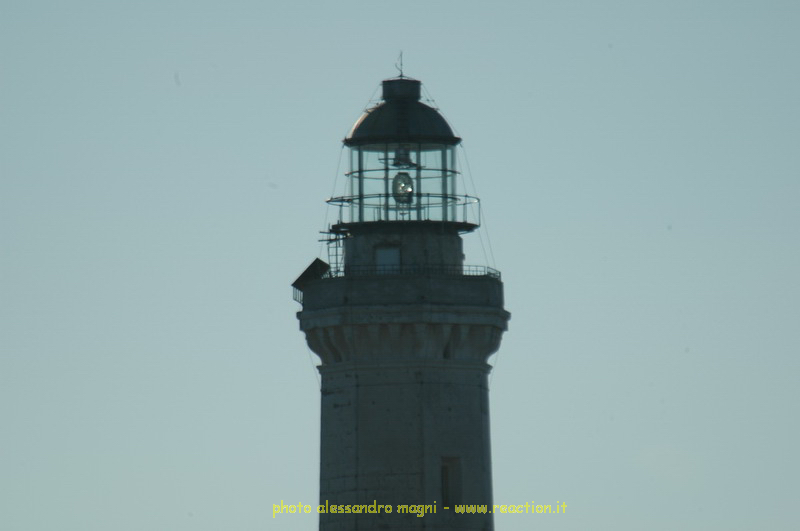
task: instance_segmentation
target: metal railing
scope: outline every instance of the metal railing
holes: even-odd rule
[[[363,278],[383,276],[421,276],[444,277],[486,277],[501,280],[501,272],[488,266],[465,265],[404,265],[390,266],[384,265],[382,266],[347,266],[343,268],[329,269],[321,278],[325,279],[346,277],[355,278]],[[294,288],[293,299],[303,305],[303,293],[300,289]]]
[[[329,204],[339,207],[339,221],[343,223],[385,221],[445,221],[469,223],[480,226],[481,220],[480,200],[476,197],[467,195],[455,195],[435,193],[418,193],[413,193],[412,200],[408,203],[397,203],[391,194],[375,193],[334,197],[327,200]]]
[[[486,276],[492,278],[501,279],[500,271],[486,266],[464,265],[412,265],[388,265],[348,266],[329,270],[324,278],[351,277],[366,277],[392,275],[399,276]]]

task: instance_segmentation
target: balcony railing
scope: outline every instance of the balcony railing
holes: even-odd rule
[[[385,276],[422,276],[445,277],[487,277],[501,280],[501,272],[488,266],[465,265],[382,265],[380,266],[348,266],[328,270],[321,278],[339,278],[343,277],[358,278]],[[303,291],[294,287],[294,300],[303,305]]]
[[[339,207],[339,223],[387,221],[445,221],[467,223],[480,226],[481,220],[480,200],[475,196],[432,193],[415,193],[409,203],[405,204],[396,202],[391,194],[381,193],[334,197],[327,200],[328,203]]]
[[[412,276],[487,276],[493,278],[500,279],[500,271],[486,266],[464,265],[371,265],[369,266],[349,266],[329,270],[324,278],[353,277],[367,277],[389,275]]]

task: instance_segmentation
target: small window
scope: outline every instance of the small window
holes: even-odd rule
[[[452,505],[461,502],[461,481],[460,458],[454,457],[443,457],[441,463],[441,494],[442,506],[452,508]]]
[[[400,246],[381,246],[375,248],[375,264],[378,273],[390,274],[399,272],[401,262],[400,259]]]

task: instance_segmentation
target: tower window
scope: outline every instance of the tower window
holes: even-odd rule
[[[390,274],[399,272],[401,261],[399,246],[380,246],[375,248],[375,263],[377,272],[380,273]]]
[[[460,503],[461,497],[461,481],[460,458],[456,457],[443,457],[441,464],[441,498],[443,507],[452,507],[453,504]]]

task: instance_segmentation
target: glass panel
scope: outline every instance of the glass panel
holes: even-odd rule
[[[349,222],[402,221],[422,220],[443,221],[465,221],[466,211],[460,207],[473,200],[457,196],[456,179],[457,175],[455,146],[441,144],[409,143],[394,143],[393,142],[350,147],[350,165],[345,196],[335,198],[335,203],[348,208]]]
[[[399,272],[400,266],[400,247],[394,246],[375,247],[375,255],[376,273],[392,273]]]

